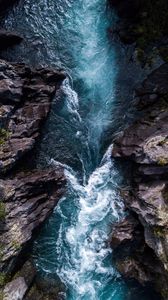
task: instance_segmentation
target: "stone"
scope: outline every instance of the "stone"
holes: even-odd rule
[[[0,173],[5,173],[12,169],[23,156],[34,147],[35,142],[40,133],[40,129],[50,110],[52,99],[58,87],[65,78],[65,74],[59,71],[41,68],[33,70],[23,64],[11,64],[1,60],[0,61],[0,119],[2,126],[0,130]],[[7,133],[2,135],[2,131]]]
[[[134,231],[136,227],[138,224],[137,220],[131,216],[128,216],[123,220],[117,224],[116,224],[114,229],[112,233],[111,244],[113,249],[115,249],[125,243],[129,241],[133,241],[134,237]]]
[[[1,256],[0,271],[3,272],[7,270],[11,272],[17,265],[16,261],[20,254],[23,250],[27,243],[33,240],[34,234],[38,232],[39,226],[46,220],[65,191],[66,180],[62,169],[58,168],[57,170],[50,169],[46,170],[37,170],[26,173],[22,173],[16,174],[13,178],[2,180],[0,180],[0,199],[4,206],[5,212],[4,216],[0,219],[1,227]]]
[[[124,200],[126,207],[140,223],[143,229],[140,234],[141,238],[140,244],[138,243],[135,248],[132,248],[133,241],[137,240],[137,236],[136,232],[127,222],[119,223],[113,231],[111,244],[115,251],[123,252],[122,262],[116,259],[117,268],[125,277],[134,278],[142,284],[142,278],[153,284],[163,297],[163,299],[167,300],[168,290],[168,199],[168,183],[167,179],[168,171],[168,64],[164,64],[149,74],[139,87],[136,88],[134,103],[141,112],[140,117],[117,137],[114,143],[112,155],[117,158],[124,159],[132,161],[132,183],[129,191],[124,196]],[[125,245],[128,250],[125,254]]]
[[[12,281],[5,286],[4,290],[4,294],[3,299],[6,300],[21,300],[23,299],[26,292],[28,288],[25,281],[23,277],[18,277],[18,278]]]

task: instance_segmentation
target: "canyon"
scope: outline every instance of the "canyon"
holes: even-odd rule
[[[168,183],[167,179],[168,165],[167,146],[168,114],[167,110],[168,92],[168,71],[165,20],[167,6],[164,2],[160,5],[165,8],[163,23],[158,32],[146,34],[153,21],[150,17],[151,7],[148,1],[120,1],[110,0],[110,6],[106,7],[106,1],[99,1],[79,3],[41,3],[32,5],[30,0],[17,2],[12,9],[13,1],[0,1],[0,5],[3,9],[2,26],[0,33],[0,162],[0,227],[1,233],[0,254],[1,258],[0,271],[1,298],[6,300],[81,299],[125,300],[138,299],[148,300],[161,298],[167,300],[168,295],[167,202]],[[119,74],[122,63],[130,71],[130,83]],[[121,112],[118,107],[127,104],[134,110],[130,120],[128,107],[124,121],[119,114],[125,115],[124,108]],[[128,182],[120,170],[125,163],[130,171]],[[118,90],[123,83],[127,89],[124,96]],[[126,56],[128,48],[131,54],[130,58],[122,61],[123,52]],[[134,78],[133,69],[137,74],[137,83]],[[116,66],[117,59],[121,61],[121,65]],[[112,12],[107,19],[107,10]],[[153,7],[153,12],[161,7]],[[97,12],[100,16],[97,22]],[[153,35],[158,36],[154,41]],[[116,49],[119,53],[117,58]]]

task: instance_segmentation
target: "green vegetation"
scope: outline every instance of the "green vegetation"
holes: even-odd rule
[[[163,298],[164,299],[168,299],[168,290],[166,289],[167,290],[163,290],[161,293],[161,294]]]
[[[13,240],[11,244],[12,248],[14,248],[16,251],[20,249],[20,247],[21,247],[19,242],[15,240]]]
[[[9,133],[10,135],[9,131],[5,130],[7,129],[1,128],[0,129],[0,146],[1,144],[2,146],[9,137]]]
[[[1,199],[0,201],[0,221],[3,221],[5,218],[6,214],[5,209],[5,205]]]
[[[0,273],[0,287],[2,287],[6,284],[7,280],[7,277],[5,273],[1,272]]]
[[[0,293],[0,300],[3,300],[4,296],[3,294],[3,290],[1,288]]]
[[[4,246],[0,241],[0,261],[2,259],[4,250]]]
[[[156,237],[161,238],[165,238],[165,233],[163,228],[157,227],[155,228],[154,229],[154,233]]]
[[[158,165],[163,166],[168,164],[168,158],[163,157],[159,157],[158,162],[157,160]]]

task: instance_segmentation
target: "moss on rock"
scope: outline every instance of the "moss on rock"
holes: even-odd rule
[[[0,145],[3,145],[8,138],[9,138],[10,132],[7,130],[3,128],[0,128]]]
[[[6,215],[5,208],[5,204],[1,199],[0,201],[0,221],[3,221],[4,220]]]

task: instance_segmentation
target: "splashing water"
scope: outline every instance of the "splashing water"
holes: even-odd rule
[[[70,287],[70,294],[68,299],[90,299],[94,300],[99,299],[103,299],[106,285],[110,282],[112,278],[120,278],[109,261],[111,255],[111,250],[108,244],[109,234],[111,227],[110,225],[120,219],[123,215],[123,205],[117,190],[117,184],[115,179],[118,175],[114,169],[111,157],[112,146],[110,146],[103,158],[99,166],[90,176],[87,184],[83,185],[78,182],[76,175],[70,167],[62,164],[53,160],[50,160],[54,167],[63,166],[65,170],[65,174],[69,185],[69,192],[65,199],[62,200],[54,212],[62,217],[62,221],[59,228],[58,238],[50,253],[57,255],[52,260],[56,258],[57,262],[53,267],[54,269],[49,268],[47,272],[56,272],[64,283]],[[64,215],[64,211],[63,207],[68,198],[73,198],[74,205],[76,205],[76,210],[70,212],[69,216]],[[38,260],[38,264],[42,267],[44,263],[43,256]],[[67,222],[70,223],[67,227]],[[109,299],[112,299],[111,294]]]
[[[112,252],[109,245],[109,235],[112,230],[113,223],[124,216],[122,200],[117,190],[122,176],[114,167],[114,163],[111,159],[111,146],[102,158],[102,150],[104,135],[113,123],[116,127],[120,124],[122,116],[118,116],[114,110],[116,99],[116,78],[118,70],[116,63],[116,49],[109,39],[107,31],[114,21],[114,17],[107,14],[106,0],[24,0],[19,3],[5,21],[5,28],[14,29],[23,35],[27,43],[25,48],[23,43],[17,51],[11,50],[12,58],[36,65],[43,65],[58,66],[67,70],[68,76],[64,81],[55,99],[51,113],[48,119],[38,155],[38,165],[43,166],[47,160],[55,167],[63,165],[68,184],[67,193],[59,203],[35,244],[34,251],[36,265],[42,274],[58,275],[67,287],[66,300],[150,300],[140,293],[131,299],[127,286],[112,265]],[[62,105],[59,109],[57,104],[58,96],[61,100]]]

